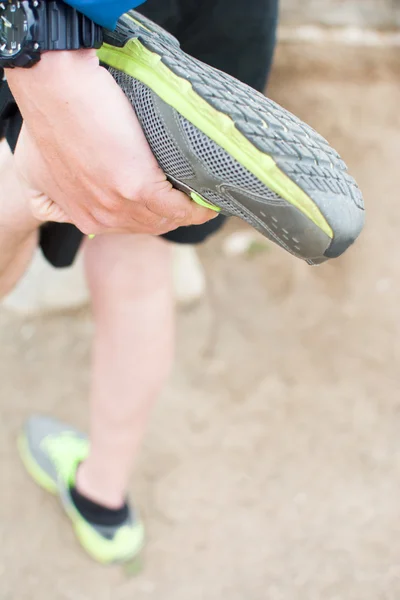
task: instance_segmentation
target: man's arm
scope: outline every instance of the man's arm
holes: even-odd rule
[[[68,4],[72,6],[84,14],[96,23],[108,29],[114,29],[118,18],[124,13],[133,8],[135,8],[144,2],[146,0],[66,0]]]
[[[18,155],[18,168],[36,196],[47,199],[34,214],[43,221],[71,221],[84,233],[93,234],[114,231],[160,234],[184,225],[200,224],[216,216],[214,212],[191,203],[183,193],[172,188],[153,156],[131,105],[110,74],[100,66],[94,49],[74,51],[56,51],[43,53],[39,63],[28,69],[16,68],[7,70],[7,80],[23,116],[29,141]],[[72,0],[77,3],[100,7],[102,3]],[[117,2],[105,2],[103,8],[112,4],[122,6],[122,0]]]

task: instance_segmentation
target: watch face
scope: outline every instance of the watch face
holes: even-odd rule
[[[12,58],[20,52],[28,30],[28,20],[24,9],[20,2],[16,1],[10,2],[0,2],[0,57],[5,58]]]

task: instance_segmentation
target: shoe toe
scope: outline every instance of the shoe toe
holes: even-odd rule
[[[365,220],[365,211],[351,194],[334,195],[331,196],[324,194],[319,203],[328,222],[333,232],[333,238],[331,243],[324,255],[327,259],[332,258],[336,258],[343,254],[358,238],[364,226]]]

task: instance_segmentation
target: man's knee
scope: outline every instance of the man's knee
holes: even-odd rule
[[[97,293],[130,297],[134,294],[147,294],[170,285],[171,277],[171,255],[169,244],[160,238],[147,235],[131,235],[112,234],[100,236],[86,242],[85,257],[87,276],[92,293]]]

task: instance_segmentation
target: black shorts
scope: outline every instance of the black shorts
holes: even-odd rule
[[[200,60],[233,76],[260,91],[264,89],[270,71],[276,39],[279,0],[148,0],[138,10],[168,30],[178,38],[184,51]],[[41,228],[40,244],[44,254],[50,263],[57,267],[69,266],[75,258],[83,237],[82,233],[72,225],[49,223]],[[220,214],[215,220],[199,226],[182,227],[163,236],[173,242],[187,244],[197,244],[202,242],[222,226],[225,218]],[[18,109],[8,92],[8,99],[3,84],[0,96],[0,111],[3,103],[7,101],[6,121],[0,122],[0,135],[5,135],[11,147],[15,148],[22,122]]]

